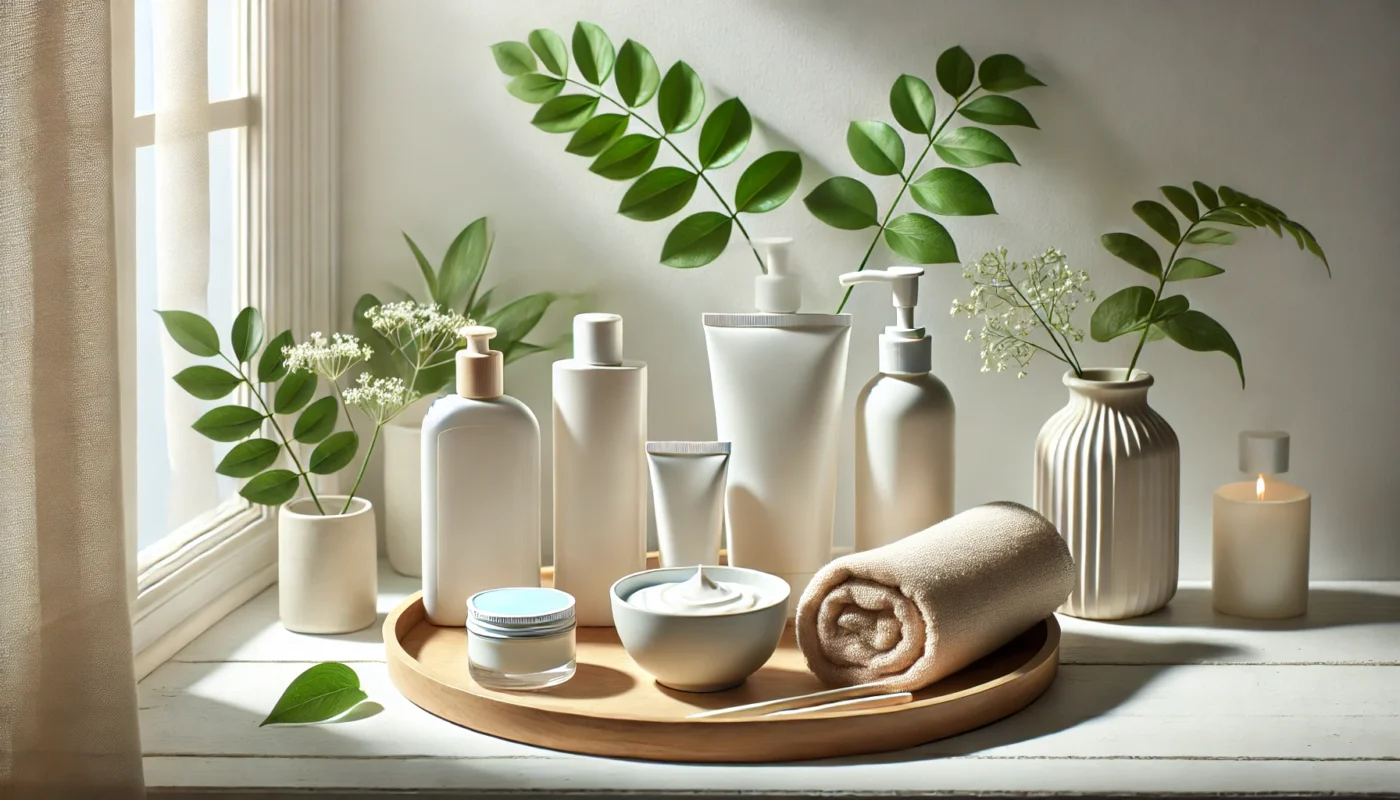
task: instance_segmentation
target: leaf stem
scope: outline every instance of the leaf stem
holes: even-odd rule
[[[220,356],[236,371],[241,379],[249,385],[252,394],[264,411],[292,461],[319,513],[325,517],[325,511],[315,491],[308,474],[302,467],[295,453],[292,442],[287,438],[277,422],[275,416],[262,397],[256,386],[243,371],[241,365],[235,363],[221,352]]]
[[[578,81],[571,78],[565,78],[566,82],[579,86],[610,102],[625,112],[628,117],[639,121],[656,135],[659,140],[664,142],[691,168],[710,190],[720,204],[727,216],[733,220],[748,244],[762,272],[766,273],[766,268],[748,232],[738,217],[738,212],[730,208],[724,197],[704,173],[704,170],[697,166],[668,135],[623,103],[613,98],[599,88]]]
[[[332,381],[332,383],[345,415],[346,420],[349,425],[352,432],[357,432],[353,419],[350,413],[348,405],[345,401],[343,393],[337,381]]]
[[[1014,280],[1008,276],[1007,286],[1025,303],[1025,307],[1033,313],[1039,320],[1054,344],[1064,356],[1060,359],[1075,369],[1077,375],[1081,377],[1082,373],[1071,356],[1072,346],[1067,349],[1068,343],[1067,337],[1063,346],[1055,335],[1053,327],[1037,308],[1020,290],[1016,285]]]
[[[1169,257],[1163,266],[1159,280],[1159,285],[1157,289],[1147,315],[1147,322],[1143,327],[1142,332],[1124,376],[1125,381],[1130,379],[1144,347],[1153,322],[1155,312],[1165,288],[1172,266],[1176,259],[1176,254],[1191,232],[1200,224],[1202,220],[1197,220],[1189,225],[1173,248]]]
[[[365,473],[369,461],[376,445],[383,423],[377,423],[375,427],[369,444],[361,463],[356,479],[347,496],[345,504],[340,513],[342,515],[347,513]]]
[[[903,177],[903,184],[890,205],[856,271],[859,272],[865,269],[881,234],[884,230],[922,162],[939,136],[962,105],[973,97],[982,87],[978,84],[970,89],[962,98],[956,100],[954,107],[930,135],[926,146],[908,173],[909,177]],[[841,314],[855,286],[848,286],[836,311],[837,314]]]

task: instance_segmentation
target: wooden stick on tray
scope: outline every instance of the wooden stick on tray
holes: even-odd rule
[[[731,719],[761,716],[775,712],[800,709],[843,701],[883,694],[881,684],[869,683],[744,705],[706,711],[688,715],[686,719]]]

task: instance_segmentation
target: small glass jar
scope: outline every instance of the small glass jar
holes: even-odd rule
[[[521,691],[538,690],[565,682],[573,676],[576,668],[575,601],[569,593],[547,588],[525,587],[486,590],[472,595],[467,601],[467,622],[469,674],[478,684],[488,689]]]

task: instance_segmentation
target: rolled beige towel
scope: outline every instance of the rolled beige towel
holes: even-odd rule
[[[1068,596],[1073,587],[1075,570],[1066,544],[1050,522],[1029,508],[1008,501],[975,507],[919,533],[877,549],[840,557],[817,573],[802,596],[797,613],[797,640],[811,671],[826,684],[839,686],[879,682],[888,691],[914,691],[940,680],[992,652],[1051,614]]]

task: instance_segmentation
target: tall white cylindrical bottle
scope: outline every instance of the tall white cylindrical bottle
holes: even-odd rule
[[[461,330],[469,345],[456,354],[457,392],[434,401],[422,425],[422,472],[423,600],[429,621],[440,626],[465,626],[467,598],[478,591],[505,587],[539,586],[540,574],[540,443],[538,422],[528,406],[503,393],[503,354],[489,349],[489,341],[497,332],[490,327],[469,327]]]
[[[587,313],[574,318],[574,357],[553,363],[553,455],[554,587],[575,596],[577,624],[584,626],[612,626],[609,589],[616,580],[645,568],[646,526],[646,469],[645,455],[647,396],[646,364],[623,359],[623,322],[619,314]]]
[[[947,387],[931,373],[931,342],[924,328],[913,326],[919,279],[925,270],[915,267],[892,267],[887,270],[869,270],[841,275],[842,285],[879,281],[892,285],[898,320],[879,337],[881,371],[861,390],[856,402],[855,549],[861,551],[880,547],[938,523],[954,514],[955,407]]]

